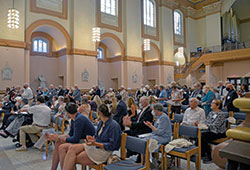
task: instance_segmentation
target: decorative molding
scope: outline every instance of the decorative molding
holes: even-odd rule
[[[10,80],[11,81],[12,80],[12,76],[13,72],[9,65],[8,64],[7,62],[5,66],[1,71],[2,77],[3,82],[5,80]]]
[[[152,61],[148,62],[144,62],[143,65],[144,66],[158,66],[162,65],[171,66],[175,66],[174,62],[164,61]]]
[[[72,48],[74,49],[70,50],[70,54],[73,55],[79,55],[90,56],[97,57],[97,51],[93,51],[81,49]]]
[[[102,62],[111,63],[121,61],[127,61],[140,62],[142,63],[143,62],[143,58],[139,57],[127,56],[123,57],[119,55],[120,56],[116,56],[111,58],[101,59],[97,61]]]
[[[208,15],[212,13],[220,12],[221,8],[221,2],[219,1],[220,2],[213,3],[206,6],[203,6],[202,8],[206,15]]]
[[[62,11],[60,12],[55,11],[44,8],[38,7],[37,4],[37,0],[30,0],[30,11],[36,13],[40,13],[53,16],[56,17],[64,19],[67,19],[68,15],[68,0],[61,0],[62,2]]]
[[[86,68],[85,68],[83,72],[81,73],[82,81],[87,81],[88,82],[89,77],[89,73]]]
[[[101,16],[102,14],[100,8],[100,0],[96,0],[97,8],[97,25],[98,27],[105,28],[117,31],[118,32],[122,32],[122,0],[118,0],[118,26],[109,25],[109,24],[102,23]],[[109,15],[108,13],[107,15]]]
[[[245,23],[250,22],[250,18],[248,18],[240,20],[240,24],[241,24]]]
[[[24,48],[25,50],[26,46],[26,43],[22,41],[10,40],[4,39],[0,39],[0,46],[10,47],[17,48]]]
[[[141,36],[144,38],[152,39],[156,41],[159,41],[159,6],[160,8],[159,0],[155,0],[156,8],[156,28],[155,26],[156,30],[156,36],[150,35],[145,33],[144,26],[145,28],[144,21],[144,14],[143,10],[144,10],[143,0],[141,0],[141,7],[142,5],[141,10]]]

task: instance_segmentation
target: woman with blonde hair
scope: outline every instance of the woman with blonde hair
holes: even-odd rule
[[[80,107],[78,107],[78,112],[79,112],[85,116],[89,118],[89,114],[90,114],[91,107],[88,103],[88,98],[87,97],[83,97],[82,99],[82,103]]]
[[[110,109],[111,114],[113,115],[115,113],[117,106],[117,102],[116,97],[112,97],[112,101]]]
[[[136,107],[134,99],[131,97],[129,97],[128,100],[127,104],[129,109],[128,108],[128,113],[130,118],[133,118],[137,116],[136,109]]]
[[[151,95],[150,97],[149,95],[149,103],[151,106],[155,104],[156,102],[156,98],[155,97]]]

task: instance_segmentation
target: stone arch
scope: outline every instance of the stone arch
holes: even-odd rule
[[[119,37],[112,33],[103,33],[105,34],[101,34],[101,40],[105,39],[106,38],[111,38],[115,40],[117,42],[121,49],[121,56],[124,57],[125,57],[125,48],[122,42]]]
[[[161,61],[162,61],[162,58],[161,53],[159,48],[154,42],[150,41],[150,46],[154,48],[156,51],[158,55],[158,60]],[[144,47],[144,43],[142,46],[142,49],[143,61],[145,61],[144,54],[145,56]]]
[[[66,40],[67,48],[69,51],[72,47],[72,44],[70,36],[66,29],[60,24],[57,22],[52,20],[42,19],[40,20],[38,20],[29,25],[25,32],[25,39],[26,45],[29,45],[31,36],[33,31],[40,26],[47,25],[57,28],[64,36]]]

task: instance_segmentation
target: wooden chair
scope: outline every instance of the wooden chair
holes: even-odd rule
[[[184,136],[196,139],[198,138],[198,146],[194,145],[191,146],[187,148],[175,148],[171,151],[169,153],[165,153],[165,162],[164,160],[165,168],[163,169],[167,170],[167,155],[170,155],[179,158],[186,159],[187,161],[187,170],[190,170],[190,162],[192,158],[192,161],[195,161],[197,170],[201,170],[201,131],[197,127],[191,126],[186,126],[177,124],[176,127],[176,128],[178,131],[177,135],[178,134],[177,138],[181,137],[179,136]]]
[[[121,144],[121,155],[122,161],[104,166],[104,169],[107,170],[149,170],[150,168],[150,155],[148,149],[149,142],[147,141],[136,137],[128,136],[125,134],[123,134],[123,138]],[[137,164],[133,161],[126,159],[126,149],[128,149],[130,150],[141,154],[143,159],[142,164]]]
[[[127,134],[123,133],[121,137],[121,147],[120,151],[121,157],[122,159],[126,159],[126,151],[123,149],[121,148],[125,148],[126,142]],[[89,166],[88,164],[89,167],[94,169],[97,170],[103,170],[105,165],[106,164],[101,164],[97,165],[91,165]],[[86,166],[82,166],[82,170],[86,170]]]
[[[65,119],[60,117],[56,117],[55,122],[55,131],[56,131],[58,135],[60,135],[64,134],[65,123]],[[45,145],[46,151],[46,156],[48,156],[48,145],[51,144],[52,144],[52,142],[47,140],[46,141]],[[43,147],[41,147],[40,149],[41,153],[43,151]],[[40,137],[42,136],[40,132],[38,135]]]

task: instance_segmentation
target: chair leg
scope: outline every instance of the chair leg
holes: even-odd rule
[[[40,151],[43,152],[43,146],[41,146]]]
[[[164,160],[165,154],[163,153],[161,153],[161,170],[164,170],[164,164],[165,164]]]
[[[165,152],[164,157],[164,169],[167,170],[167,154]]]
[[[86,170],[86,166],[83,166],[82,164],[82,170]]]
[[[46,156],[48,156],[48,147],[49,141],[47,139],[46,144]]]
[[[180,158],[177,158],[177,167],[180,167],[180,160],[181,162]]]
[[[187,170],[190,170],[190,157],[187,157]]]

